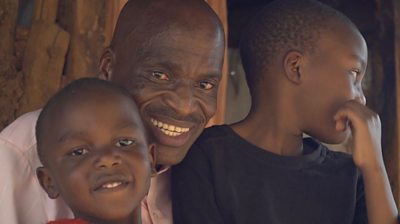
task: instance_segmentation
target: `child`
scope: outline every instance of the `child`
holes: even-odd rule
[[[365,41],[355,26],[342,14],[327,6],[312,0],[278,0],[266,6],[252,22],[241,44],[241,54],[252,99],[251,111],[243,121],[229,126],[218,126],[207,129],[192,147],[184,161],[173,169],[172,184],[174,223],[218,223],[319,224],[335,224],[366,223],[383,224],[396,223],[397,212],[383,162],[380,141],[380,121],[378,115],[366,107],[361,85],[367,65],[367,49]],[[330,151],[317,140],[332,144],[344,141],[352,133],[352,155]],[[303,132],[313,137],[302,139]]]
[[[140,223],[140,205],[149,188],[152,169],[154,162],[154,146],[148,143],[148,137],[136,106],[128,93],[109,82],[93,78],[85,78],[73,82],[51,98],[40,114],[36,127],[36,133],[38,152],[43,167],[37,168],[37,176],[41,185],[47,193],[49,197],[53,199],[61,196],[70,207],[74,214],[76,220],[61,220],[49,223],[136,223]]]

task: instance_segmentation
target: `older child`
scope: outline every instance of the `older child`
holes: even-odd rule
[[[192,148],[184,161],[173,169],[173,207],[175,223],[215,223],[322,224],[336,224],[365,223],[384,224],[395,223],[397,214],[382,158],[380,139],[381,129],[378,115],[366,107],[361,85],[367,65],[367,49],[365,41],[355,26],[342,14],[327,6],[312,0],[278,0],[265,7],[251,24],[241,45],[241,54],[252,99],[252,107],[248,116],[241,122],[228,126],[218,126],[207,129]],[[352,155],[331,151],[315,139],[329,143],[339,143],[346,139],[352,133]],[[312,138],[302,139],[303,133],[308,133]]]
[[[149,189],[151,173],[154,162],[154,146],[148,142],[147,135],[136,105],[128,93],[111,83],[93,78],[86,78],[75,81],[63,89],[50,100],[40,114],[36,127],[36,135],[39,158],[43,165],[37,169],[37,175],[41,185],[47,193],[50,198],[62,197],[74,213],[76,220],[61,220],[50,223],[102,223],[125,224],[140,223],[140,204]]]

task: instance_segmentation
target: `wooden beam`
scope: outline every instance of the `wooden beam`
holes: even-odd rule
[[[226,100],[227,92],[228,70],[227,39],[228,30],[227,11],[227,4],[226,0],[207,0],[208,3],[213,9],[222,21],[225,31],[225,48],[223,68],[222,73],[222,77],[220,81],[218,94],[217,111],[213,118],[209,121],[208,126],[218,124],[222,124],[225,122]]]
[[[128,0],[115,0],[113,1],[106,1],[106,14],[105,18],[109,18],[106,21],[105,30],[105,34],[106,38],[105,41],[107,45],[109,45],[111,41],[114,29],[119,15],[121,10]]]
[[[106,35],[105,26],[107,18],[105,17],[106,11],[106,0],[65,0],[64,3],[66,14],[64,18],[60,18],[63,25],[71,36],[71,40],[64,73],[65,83],[84,77],[93,77],[97,75],[98,71],[98,63],[104,49],[108,44],[106,41]]]
[[[400,163],[399,136],[399,118],[398,114],[400,110],[398,103],[399,97],[398,89],[400,86],[398,83],[399,77],[398,61],[400,57],[398,49],[399,43],[399,39],[395,36],[398,31],[396,28],[399,24],[398,18],[399,12],[398,0],[375,0],[376,6],[376,11],[375,15],[377,23],[377,47],[378,51],[374,53],[379,54],[381,61],[381,68],[375,68],[374,71],[382,71],[382,73],[373,74],[383,76],[378,79],[383,81],[381,88],[374,88],[375,83],[371,88],[370,93],[376,95],[374,104],[380,116],[382,123],[382,149],[386,167],[393,193],[397,206],[400,206]],[[379,66],[375,62],[373,66]]]
[[[25,52],[22,70],[24,76],[23,80],[24,88],[24,94],[20,101],[18,112],[20,114],[43,107],[49,98],[58,90],[64,65],[66,54],[69,43],[69,34],[58,26],[52,22],[38,20],[32,24],[30,33]]]
[[[396,0],[393,0],[394,19],[394,45],[395,53],[394,51],[395,57],[394,59],[395,63],[395,92],[394,96],[395,100],[395,110],[394,112],[395,122],[393,122],[394,128],[393,148],[391,149],[396,151],[395,156],[396,154],[395,161],[392,162],[397,164],[396,170],[392,171],[397,177],[397,187],[396,192],[397,206],[400,207],[400,195],[399,191],[400,181],[400,1]]]
[[[58,0],[35,0],[33,15],[33,21],[38,20],[43,20],[47,21],[51,23],[52,22],[54,23],[56,20],[58,5]]]

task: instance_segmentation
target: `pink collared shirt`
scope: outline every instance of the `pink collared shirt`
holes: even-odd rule
[[[49,198],[38,182],[36,175],[36,168],[41,165],[37,155],[35,133],[35,126],[40,110],[37,110],[26,114],[20,117],[6,128],[0,132],[0,219],[1,223],[13,224],[36,223],[46,223],[50,221],[65,218],[73,218],[72,213],[60,197],[54,200]],[[142,201],[142,208],[143,224],[172,224],[172,214],[170,194],[170,173],[168,167],[160,172],[157,176],[152,178],[148,196]]]
[[[147,196],[143,199],[142,204],[142,224],[173,224],[172,213],[171,193],[170,182],[170,167],[163,169],[159,171],[157,175],[151,179],[151,183],[149,191]]]

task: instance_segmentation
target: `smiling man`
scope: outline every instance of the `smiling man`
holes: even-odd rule
[[[158,143],[157,159],[159,164],[172,165],[181,161],[189,148],[202,131],[208,120],[215,114],[216,106],[217,88],[221,74],[224,45],[223,39],[224,35],[220,21],[207,4],[202,1],[158,1],[142,2],[135,4],[128,4],[121,13],[113,40],[110,48],[106,50],[101,61],[102,77],[122,85],[133,95],[141,111],[144,120],[151,129],[155,139]],[[171,9],[165,10],[166,5],[176,3]],[[194,7],[198,9],[189,9]]]
[[[137,103],[145,124],[151,131],[153,139],[157,146],[157,155],[158,175],[152,179],[149,192],[142,204],[142,215],[143,223],[172,223],[169,166],[181,162],[189,148],[203,130],[207,122],[216,111],[217,93],[222,67],[224,47],[224,35],[221,23],[210,7],[203,0],[130,0],[123,9],[119,18],[111,45],[105,51],[99,63],[99,77],[118,84],[126,88]],[[0,220],[9,223],[44,223],[49,220],[65,217],[71,217],[71,213],[62,200],[49,200],[35,177],[35,169],[41,165],[36,154],[36,141],[34,137],[34,128],[39,110],[22,116],[0,133],[0,159],[2,180],[0,184]]]

